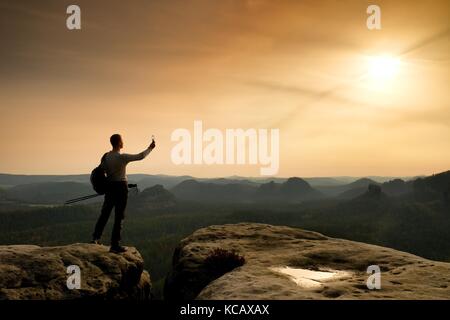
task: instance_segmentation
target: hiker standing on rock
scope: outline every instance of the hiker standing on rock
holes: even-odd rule
[[[127,203],[128,195],[128,184],[126,174],[126,166],[129,162],[143,160],[155,147],[155,143],[154,138],[147,149],[138,154],[131,154],[119,153],[123,146],[123,142],[122,137],[118,134],[114,134],[109,138],[113,149],[102,157],[101,163],[101,167],[106,171],[107,183],[104,201],[101,211],[101,214],[95,226],[92,243],[100,244],[100,238],[114,206],[115,208],[115,217],[111,240],[111,246],[110,251],[116,253],[126,252],[126,248],[120,246],[122,224]]]

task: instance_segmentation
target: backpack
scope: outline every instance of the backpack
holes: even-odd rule
[[[100,195],[104,195],[106,192],[107,183],[107,179],[106,172],[102,165],[105,159],[107,153],[105,153],[101,159],[101,161],[100,165],[93,169],[90,176],[90,181],[94,190]]]

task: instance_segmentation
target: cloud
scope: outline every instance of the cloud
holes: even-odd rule
[[[448,29],[440,30],[424,38],[405,47],[399,54],[403,56],[405,56],[412,53],[417,50],[422,48],[442,39],[443,38],[448,38],[450,33],[450,28],[446,28]]]

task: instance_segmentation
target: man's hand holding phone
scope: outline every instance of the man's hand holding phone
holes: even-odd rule
[[[149,147],[152,151],[156,146],[154,138],[154,136],[152,136],[152,142]]]

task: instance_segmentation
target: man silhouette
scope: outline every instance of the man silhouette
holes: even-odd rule
[[[99,218],[95,226],[92,243],[99,244],[102,233],[114,206],[115,208],[115,218],[112,232],[110,252],[121,253],[126,251],[125,247],[120,246],[121,232],[128,195],[128,186],[126,174],[126,165],[130,162],[144,159],[155,147],[154,139],[147,149],[138,154],[121,154],[120,151],[123,147],[123,142],[122,137],[118,134],[114,134],[109,138],[113,149],[102,157],[101,166],[105,170],[107,177],[107,186],[104,201]]]

